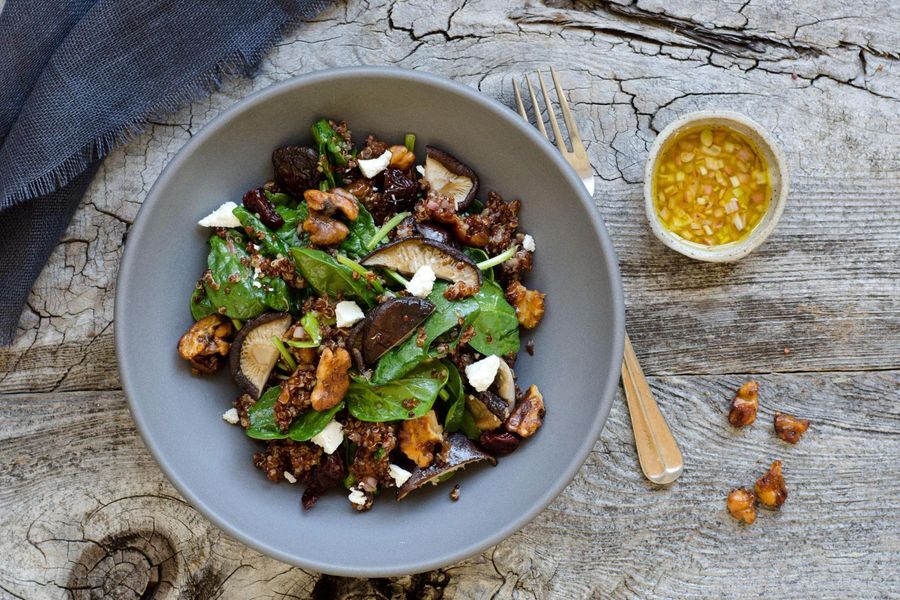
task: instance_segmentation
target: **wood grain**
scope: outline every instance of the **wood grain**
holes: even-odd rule
[[[292,31],[268,53],[255,79],[227,81],[220,91],[156,122],[105,160],[67,232],[35,286],[13,347],[0,350],[0,597],[311,598],[738,598],[747,597],[900,598],[896,557],[900,551],[900,396],[900,17],[892,0],[778,2],[774,0],[659,2],[468,0],[348,0]],[[118,265],[129,228],[153,181],[178,149],[204,124],[239,99],[276,81],[317,69],[358,64],[391,64],[444,74],[511,105],[513,79],[553,63],[568,90],[598,178],[595,198],[616,246],[626,291],[628,327],[645,371],[686,457],[686,474],[669,489],[655,489],[640,477],[624,405],[618,402],[592,456],[564,494],[530,526],[481,556],[433,573],[391,580],[336,579],[294,569],[255,553],[213,528],[171,489],[137,438],[119,390],[113,339],[113,302]],[[732,266],[693,263],[656,243],[645,222],[641,194],[644,159],[656,132],[684,112],[710,108],[738,109],[770,129],[789,156],[793,183],[787,210],[773,237],[753,255]],[[732,486],[750,484],[773,457],[783,458],[791,497],[780,513],[763,513],[753,527],[739,527],[724,513],[724,497]],[[759,374],[763,408],[759,422],[746,432],[733,432],[723,421],[728,399],[747,373]],[[812,429],[796,448],[774,439],[769,422],[776,407],[812,419]]]

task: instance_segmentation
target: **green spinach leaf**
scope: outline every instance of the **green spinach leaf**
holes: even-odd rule
[[[354,378],[345,397],[349,411],[354,417],[362,421],[377,422],[404,420],[421,417],[430,411],[440,390],[446,383],[449,371],[439,362],[422,365],[402,378],[380,385],[374,384],[360,377]]]
[[[305,202],[301,201],[296,208],[291,208],[287,206],[276,206],[276,210],[280,216],[284,219],[284,224],[274,234],[283,241],[286,246],[290,247],[300,247],[308,245],[308,234],[299,228],[308,215],[308,208]]]
[[[466,436],[473,440],[478,440],[480,436],[481,432],[475,423],[474,418],[468,409],[464,408],[460,426],[461,429]]]
[[[493,281],[484,280],[481,289],[473,297],[479,308],[478,313],[470,320],[470,324],[474,327],[475,335],[469,342],[470,347],[485,355],[497,355],[502,356],[519,350],[519,324],[513,307],[506,301],[502,288]]]
[[[307,248],[292,248],[291,252],[297,267],[305,279],[318,294],[334,296],[341,294],[345,297],[361,299],[370,306],[375,305],[376,293],[364,279],[354,279],[352,270],[338,263],[328,254],[319,250]]]
[[[366,243],[377,233],[378,229],[371,214],[362,204],[357,201],[359,212],[357,219],[348,225],[349,231],[349,235],[344,239],[339,248],[343,254],[355,259],[365,256],[369,252],[366,247]]]
[[[470,319],[479,308],[476,300],[472,297],[454,301],[447,300],[443,295],[449,284],[442,281],[436,282],[427,299],[435,304],[435,310],[422,325],[425,329],[426,337],[421,347],[417,343],[417,336],[413,335],[401,344],[388,352],[378,361],[372,380],[376,383],[384,383],[401,377],[430,357],[429,347],[437,338],[459,324],[460,320]]]
[[[263,275],[254,280],[252,269],[249,265],[249,256],[245,248],[245,240],[241,234],[234,230],[227,230],[224,238],[214,234],[210,239],[210,252],[208,258],[208,267],[212,283],[204,280],[204,289],[210,304],[228,317],[244,320],[250,319],[262,313],[268,308],[276,310],[287,310],[291,304],[287,285],[283,280]]]
[[[198,284],[191,296],[190,307],[192,316],[195,321],[199,320],[217,312],[215,307],[207,295],[202,279]]]
[[[490,258],[486,252],[482,249],[473,247],[464,247],[463,252],[476,263],[476,264],[487,260]],[[482,277],[491,281],[495,281],[495,277],[493,268],[489,268],[482,270]]]
[[[249,437],[262,440],[285,439],[291,439],[298,442],[307,441],[322,431],[340,410],[346,405],[342,402],[328,410],[320,412],[310,409],[298,416],[292,423],[287,432],[281,431],[276,422],[274,412],[274,407],[281,392],[281,387],[277,386],[268,389],[259,400],[248,409],[248,416],[251,426],[245,431]]]
[[[290,205],[294,203],[295,198],[291,195],[283,192],[274,193],[264,189],[264,193],[266,197],[273,205],[278,206]]]
[[[242,206],[237,206],[232,211],[235,217],[237,217],[252,243],[260,245],[262,255],[273,258],[283,257],[288,255],[288,248],[284,241],[279,237],[255,215]]]
[[[442,364],[447,368],[449,373],[447,382],[443,388],[450,394],[446,401],[448,406],[444,422],[444,428],[447,432],[452,433],[458,431],[461,427],[465,411],[465,402],[462,378],[456,366],[448,361],[442,361]]]

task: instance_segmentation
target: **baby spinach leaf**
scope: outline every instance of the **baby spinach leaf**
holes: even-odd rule
[[[465,409],[465,403],[462,378],[456,366],[448,361],[442,361],[442,363],[448,370],[448,379],[444,389],[448,392],[449,396],[446,402],[448,406],[444,422],[444,428],[447,432],[452,433],[460,429],[464,415]]]
[[[287,286],[283,280],[263,275],[254,280],[252,269],[249,265],[249,256],[245,248],[245,238],[236,230],[227,230],[223,238],[214,234],[210,239],[210,252],[208,258],[209,273],[212,283],[204,281],[205,292],[211,305],[228,317],[244,320],[250,319],[262,313],[267,307],[277,310],[287,310],[290,305],[290,299]]]
[[[288,248],[284,241],[271,230],[255,215],[242,206],[237,206],[232,211],[235,217],[237,217],[252,243],[259,244],[263,255],[273,259],[281,256],[283,257],[288,255]]]
[[[348,225],[349,231],[349,235],[344,239],[339,248],[343,254],[350,256],[352,258],[359,258],[368,254],[366,243],[377,233],[378,229],[371,214],[361,203],[357,202],[359,210],[358,216],[356,220]]]
[[[274,407],[281,392],[281,386],[275,386],[267,390],[258,401],[251,405],[248,411],[250,426],[245,432],[250,438],[263,440],[290,439],[300,442],[307,441],[322,431],[338,412],[346,405],[342,402],[328,410],[320,412],[310,409],[298,416],[292,423],[287,432],[281,431],[277,424],[274,413]]]
[[[354,279],[352,270],[338,263],[328,254],[319,250],[307,248],[292,248],[291,252],[297,267],[305,279],[318,294],[334,296],[341,294],[345,297],[361,299],[370,306],[375,304],[376,294],[364,279]]]
[[[216,312],[216,308],[210,300],[206,292],[203,282],[200,281],[191,296],[190,306],[192,317],[197,321]]]
[[[486,252],[482,249],[473,247],[464,247],[463,252],[477,264],[487,260],[490,258]],[[496,280],[495,279],[493,268],[482,269],[483,278],[492,281]]]
[[[354,417],[362,421],[377,422],[404,420],[421,417],[430,411],[439,392],[448,379],[448,369],[439,363],[423,364],[403,378],[379,385],[370,382],[360,377],[354,378],[345,397],[349,411]]]
[[[481,432],[475,423],[474,418],[468,409],[464,408],[460,426],[461,429],[466,436],[473,440],[478,440],[480,436]]]
[[[264,189],[264,193],[266,197],[273,205],[278,206],[290,205],[294,203],[294,198],[292,195],[282,192],[274,193]]]
[[[301,201],[296,208],[291,208],[287,206],[276,206],[276,211],[284,220],[284,224],[274,233],[289,247],[308,246],[308,234],[299,228],[308,215],[308,209],[306,203]]]
[[[500,286],[493,281],[485,280],[480,290],[473,297],[479,308],[478,313],[469,321],[475,331],[475,336],[469,341],[469,345],[478,352],[487,355],[495,354],[500,356],[519,351],[519,324],[513,307],[507,302]]]
[[[422,347],[417,344],[417,336],[413,335],[401,344],[388,352],[378,362],[372,380],[376,383],[385,383],[403,376],[425,360],[430,357],[429,349],[434,340],[459,324],[460,320],[471,318],[472,314],[478,310],[478,304],[472,297],[454,301],[447,300],[443,295],[449,284],[442,281],[436,282],[428,299],[435,304],[435,310],[422,325],[426,334]]]

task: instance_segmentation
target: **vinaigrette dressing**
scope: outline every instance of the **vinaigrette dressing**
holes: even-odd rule
[[[772,193],[768,167],[764,158],[751,141],[735,130],[720,125],[686,130],[674,137],[663,150],[657,163],[654,175],[654,206],[663,225],[677,235],[687,240],[711,246],[725,244],[745,238],[761,220],[769,207]]]

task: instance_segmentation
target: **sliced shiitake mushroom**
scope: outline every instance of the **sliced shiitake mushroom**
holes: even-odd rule
[[[427,483],[437,484],[439,479],[468,465],[483,461],[496,465],[496,459],[492,456],[479,448],[464,435],[460,433],[453,433],[448,438],[447,443],[449,447],[446,453],[446,459],[441,463],[436,462],[426,469],[415,469],[410,477],[399,489],[397,493],[397,499],[402,500],[411,492],[420,488]]]
[[[432,146],[426,146],[426,158],[423,177],[428,183],[431,189],[440,194],[453,199],[457,210],[464,210],[469,207],[475,198],[479,185],[478,178],[473,170],[448,153]]]
[[[456,241],[449,231],[441,226],[428,222],[416,222],[414,226],[419,235],[426,239],[451,246],[452,247],[456,245]]]
[[[368,267],[377,266],[388,268],[406,275],[413,275],[422,266],[430,265],[437,278],[454,283],[461,283],[476,291],[480,288],[482,281],[481,271],[473,260],[457,249],[442,243],[419,236],[412,236],[383,245],[362,259],[361,264]]]
[[[366,362],[370,364],[375,362],[385,353],[408,338],[416,329],[435,309],[435,305],[427,300],[414,297],[397,297],[388,300],[374,308],[366,318],[361,340],[362,354]]]
[[[289,313],[265,313],[246,323],[238,333],[232,345],[229,356],[231,373],[236,384],[255,399],[258,399],[267,380],[279,357],[279,352],[272,342],[272,336],[281,337],[291,325],[293,319]]]
[[[513,371],[505,361],[501,359],[499,368],[493,385],[496,390],[497,395],[506,402],[510,411],[515,406],[516,396],[516,389],[515,376]]]

